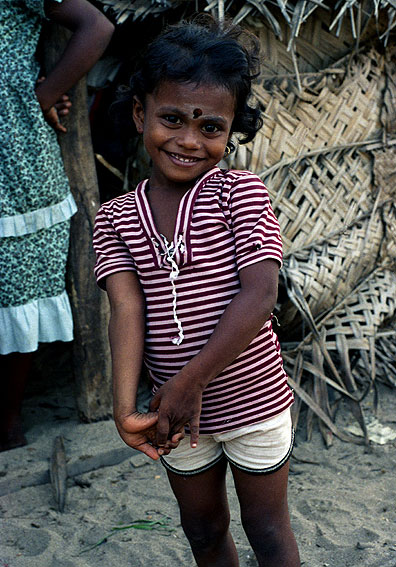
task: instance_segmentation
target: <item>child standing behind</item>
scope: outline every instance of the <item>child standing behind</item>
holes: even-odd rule
[[[23,432],[21,412],[25,386],[28,378],[33,354],[41,343],[73,340],[73,324],[70,304],[65,288],[65,275],[69,243],[70,221],[77,209],[70,190],[55,132],[66,132],[59,118],[68,114],[71,104],[66,93],[95,63],[103,53],[113,33],[113,24],[87,0],[0,0],[0,251],[0,366],[2,378],[0,384],[0,452],[25,445],[27,441]],[[35,56],[43,23],[46,19],[72,30],[71,38],[56,64],[46,78],[39,78],[39,65]]]
[[[231,135],[242,134],[241,144],[252,140],[261,125],[259,109],[250,106],[251,80],[257,75],[258,59],[257,40],[234,26],[219,27],[210,17],[169,27],[150,45],[140,71],[132,77],[133,119],[153,163],[150,178],[139,183],[136,190],[104,204],[97,215],[94,243],[97,256],[95,272],[100,286],[107,290],[111,306],[110,337],[112,351],[114,390],[114,418],[123,441],[154,459],[161,458],[180,508],[182,524],[198,566],[238,566],[236,549],[229,530],[229,513],[225,482],[227,465],[231,468],[241,508],[243,526],[261,567],[297,567],[300,563],[296,542],[290,524],[287,502],[288,461],[294,441],[289,408],[294,400],[282,364],[278,340],[272,329],[271,313],[277,298],[278,274],[282,259],[280,228],[271,208],[267,190],[259,178],[248,171],[221,171],[216,165],[232,148]],[[143,358],[153,382],[154,394],[148,415],[136,412],[136,394]]]

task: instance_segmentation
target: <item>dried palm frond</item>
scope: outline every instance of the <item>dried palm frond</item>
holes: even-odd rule
[[[396,387],[396,331],[393,323],[393,327],[385,328],[378,333],[376,337],[376,351],[375,349],[376,358],[375,363],[377,380],[382,382],[392,387]],[[367,367],[362,359],[358,359],[356,367],[356,371],[363,377],[369,378]]]
[[[232,0],[227,3],[222,0],[213,0],[189,2],[185,0],[97,0],[103,7],[105,12],[109,11],[114,15],[116,23],[121,24],[131,17],[134,21],[143,19],[150,15],[156,15],[176,9],[183,2],[187,5],[191,12],[202,11],[212,11],[222,19],[223,12],[229,13],[237,24],[250,16],[267,21],[278,38],[282,37],[281,22],[285,21],[290,30],[289,50],[298,36],[301,27],[317,9],[321,9],[333,12],[334,16],[330,29],[339,35],[344,19],[349,19],[353,37],[358,41],[362,31],[366,25],[368,20],[373,17],[378,20],[381,11],[386,11],[388,15],[388,24],[386,30],[382,33],[381,38],[387,46],[390,34],[396,25],[396,0],[340,0],[336,5],[330,0],[250,0],[242,1]]]
[[[162,13],[176,8],[180,1],[174,0],[99,0],[100,4],[102,4],[104,12],[113,15],[116,24],[121,24],[130,18],[134,21],[139,20],[143,20],[150,15],[156,16]]]
[[[366,431],[364,416],[360,405],[374,380],[376,373],[376,356],[375,341],[377,337],[381,337],[381,327],[389,318],[389,314],[396,312],[396,275],[393,271],[382,268],[377,268],[329,312],[321,321],[317,322],[310,311],[299,285],[291,280],[288,285],[292,288],[289,296],[295,303],[310,329],[308,334],[299,344],[288,347],[287,342],[283,345],[286,367],[293,371],[298,366],[313,377],[313,388],[311,392],[304,391],[294,376],[291,383],[300,397],[332,432],[342,438],[346,438],[338,429],[330,426],[332,415],[328,400],[327,388],[323,389],[324,383],[345,395],[350,402],[352,410],[366,436]],[[386,372],[394,382],[396,375],[393,359],[386,360],[386,350],[381,357],[381,363],[386,365]],[[362,367],[370,381],[362,384]],[[389,365],[393,365],[393,372],[389,372]],[[352,358],[355,366],[355,371],[352,364]]]
[[[318,8],[333,12],[334,16],[329,30],[335,29],[338,37],[345,18],[349,16],[350,25],[353,37],[358,43],[362,32],[372,16],[378,21],[380,10],[388,11],[388,25],[386,30],[380,37],[387,46],[390,33],[396,25],[396,0],[372,0],[368,2],[364,0],[339,0],[336,5],[328,0],[298,0],[286,2],[280,0],[276,2],[279,12],[275,9],[269,10],[268,4],[274,5],[276,3],[263,0],[247,0],[236,17],[238,23],[249,14],[258,17],[264,17],[271,26],[277,36],[281,38],[279,16],[283,17],[290,29],[290,36],[288,49],[292,49],[295,40],[298,36],[301,27]]]

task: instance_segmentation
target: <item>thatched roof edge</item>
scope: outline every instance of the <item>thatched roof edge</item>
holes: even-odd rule
[[[337,35],[339,34],[344,20],[349,20],[353,37],[358,42],[362,31],[372,17],[377,20],[381,11],[387,12],[388,18],[388,23],[386,31],[380,37],[386,46],[388,42],[390,32],[396,28],[396,0],[339,0],[335,5],[333,0],[248,0],[241,2],[234,0],[227,2],[223,0],[206,0],[206,6],[199,8],[205,11],[211,12],[222,19],[225,13],[236,10],[234,17],[235,23],[239,23],[249,16],[266,20],[278,37],[282,36],[280,23],[283,18],[291,30],[289,48],[292,48],[295,39],[298,35],[301,27],[312,15],[319,8],[332,12],[332,22],[329,28]],[[105,13],[110,14],[118,25],[129,19],[142,21],[148,16],[154,16],[174,10],[184,5],[187,12],[188,4],[198,4],[187,0],[96,0],[102,6]]]

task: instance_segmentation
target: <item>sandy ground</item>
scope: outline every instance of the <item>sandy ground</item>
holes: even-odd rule
[[[166,475],[162,466],[129,449],[121,442],[111,421],[89,424],[77,423],[70,383],[59,379],[56,385],[29,394],[25,402],[24,416],[29,444],[25,447],[0,454],[0,567],[150,567],[189,567],[195,564],[180,526],[177,506],[167,484]],[[297,431],[297,443],[291,463],[289,502],[293,527],[299,544],[302,562],[305,567],[396,567],[396,441],[388,440],[385,444],[372,443],[370,449],[335,439],[332,448],[326,449],[316,427],[311,441],[306,442],[304,427]],[[48,474],[48,465],[54,440],[59,435],[63,435],[69,470],[65,508],[62,514],[58,511]],[[237,545],[241,567],[252,567],[257,565],[240,524],[237,500],[229,477],[229,491],[232,514],[231,529]],[[383,386],[380,390],[380,407],[377,415],[385,440],[396,433],[396,391]],[[352,421],[346,407],[341,407],[337,417],[338,423],[348,426]],[[121,461],[114,466],[101,466],[106,460]],[[372,401],[369,396],[365,410],[370,414]],[[139,520],[144,520],[146,529],[137,529]],[[130,526],[122,530],[113,529],[121,526]]]

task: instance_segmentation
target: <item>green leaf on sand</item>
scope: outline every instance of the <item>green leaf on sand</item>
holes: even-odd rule
[[[142,519],[136,520],[127,525],[123,525],[115,526],[111,528],[111,532],[96,543],[88,547],[83,549],[80,553],[84,553],[89,551],[107,542],[109,538],[115,535],[119,532],[131,529],[146,530],[158,530],[170,533],[171,532],[175,531],[175,529],[169,525],[170,518],[164,517],[163,519],[157,520],[148,520]]]

